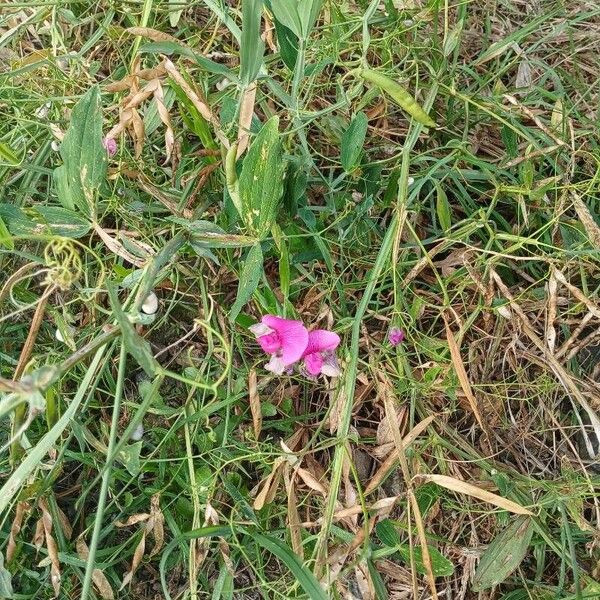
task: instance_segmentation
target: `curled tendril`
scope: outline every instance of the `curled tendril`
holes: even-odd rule
[[[49,285],[53,284],[64,290],[69,289],[80,277],[83,271],[80,257],[76,247],[71,240],[64,238],[57,238],[49,241],[44,250],[44,256],[48,271],[45,282]]]

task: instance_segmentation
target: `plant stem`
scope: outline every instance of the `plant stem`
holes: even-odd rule
[[[96,510],[96,515],[92,537],[89,548],[89,553],[86,564],[86,568],[81,595],[82,600],[87,600],[90,594],[92,579],[92,575],[95,568],[95,560],[105,509],[109,483],[111,476],[111,466],[114,461],[120,409],[125,377],[126,367],[126,353],[125,344],[122,342],[119,358],[119,363],[111,425],[105,468],[102,480],[98,503]]]

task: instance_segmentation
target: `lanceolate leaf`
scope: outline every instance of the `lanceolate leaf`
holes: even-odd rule
[[[509,526],[497,535],[482,555],[473,579],[473,591],[480,591],[490,588],[504,581],[511,573],[515,571],[526,555],[533,533],[533,522],[528,516],[517,516]]]
[[[246,86],[255,79],[259,71],[262,62],[264,50],[264,43],[261,38],[260,33],[262,10],[263,3],[262,0],[242,0],[242,29],[240,49],[240,79]]]
[[[314,25],[322,4],[322,0],[271,0],[271,4],[274,15],[277,20],[295,34],[298,38],[307,39]]]
[[[428,127],[436,127],[436,124],[431,117],[427,114],[410,94],[396,82],[389,78],[375,71],[369,69],[365,69],[360,73],[363,78],[379,87],[385,92],[406,112],[410,115],[418,122]]]
[[[260,244],[257,244],[251,248],[246,258],[240,277],[236,300],[230,311],[230,319],[234,321],[241,310],[250,299],[257,287],[263,270],[263,254]]]
[[[278,117],[272,117],[263,127],[251,146],[244,160],[242,170],[238,180],[241,216],[250,233],[262,239],[268,234],[274,221],[283,190],[284,163],[283,163],[281,142],[278,127]]]
[[[107,167],[107,154],[102,143],[102,118],[99,88],[95,86],[88,91],[78,102],[73,109],[71,116],[71,123],[61,146],[60,151],[64,164],[55,171],[55,182],[59,199],[64,207],[72,210],[76,207],[86,215],[92,217],[95,211],[95,202],[98,188],[105,179]]]
[[[367,115],[363,112],[359,112],[352,120],[348,128],[342,136],[341,143],[341,160],[342,166],[346,172],[351,172],[358,166],[358,162],[362,151],[365,138],[367,132],[368,122]]]

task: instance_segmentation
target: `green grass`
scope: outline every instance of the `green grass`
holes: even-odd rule
[[[12,2],[0,14],[0,597],[33,598],[231,599],[348,598],[370,600],[417,598],[579,599],[600,597],[597,544],[600,428],[599,305],[600,218],[597,42],[600,12],[593,2],[416,2],[302,3],[295,17],[288,2],[144,2]],[[248,327],[267,313],[301,319],[311,327],[334,329],[340,336],[341,378],[272,377]],[[154,317],[139,310],[151,290],[160,301]],[[405,341],[394,349],[386,339],[391,326],[403,328]],[[100,142],[111,129],[119,147],[109,158]],[[506,501],[528,508],[532,515],[516,516]],[[433,484],[424,475],[451,477]]]

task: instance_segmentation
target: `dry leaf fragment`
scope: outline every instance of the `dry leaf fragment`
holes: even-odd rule
[[[146,27],[130,27],[125,30],[129,33],[136,36],[145,37],[155,42],[172,42],[179,45],[182,45],[180,41],[175,37],[171,35],[161,31],[152,28]]]
[[[142,532],[142,536],[134,552],[134,553],[130,570],[124,575],[123,581],[119,589],[119,591],[123,590],[131,581],[141,562],[144,555],[145,549],[146,533],[145,528]]]
[[[164,543],[164,516],[160,508],[160,494],[156,493],[151,498],[151,515],[149,521],[148,519],[147,532],[151,531],[154,541],[154,547],[150,553],[149,557],[156,555],[161,549]]]
[[[253,367],[249,373],[248,380],[249,400],[253,423],[254,435],[256,440],[259,439],[262,428],[262,414],[259,395],[258,396],[257,381],[257,375],[256,371]]]
[[[573,202],[578,217],[585,229],[591,242],[595,248],[600,249],[600,228],[596,222],[589,209],[582,200],[579,195],[572,191]]]
[[[92,580],[100,596],[104,600],[114,600],[114,594],[111,585],[101,569],[95,568],[92,573]],[[80,559],[87,560],[89,553],[89,549],[82,536],[77,538],[76,545],[77,553]]]
[[[327,490],[310,472],[305,469],[301,468],[297,468],[296,471],[298,475],[308,487],[315,491],[321,494],[325,497],[327,496]]]
[[[249,141],[250,128],[254,109],[257,86],[257,82],[255,80],[245,88],[242,97],[239,118],[238,135],[237,142],[238,146],[237,151],[237,158],[239,159],[246,149],[248,145]]]
[[[60,566],[58,555],[58,547],[52,535],[52,530],[53,524],[51,515],[45,498],[40,498],[38,502],[39,507],[42,512],[42,521],[47,550],[51,565],[51,581],[56,597],[60,596],[61,577]]]
[[[139,258],[133,255],[128,251],[124,247],[121,243],[109,235],[98,223],[94,223],[93,225],[96,232],[109,249],[115,254],[126,260],[135,266],[140,267],[144,267],[147,261]]]
[[[448,476],[433,474],[421,474],[416,476],[412,479],[418,479],[422,481],[435,483],[447,489],[474,497],[508,511],[516,514],[529,515],[533,514],[531,511],[512,501],[506,499],[498,495],[471,484],[455,478]]]
[[[477,401],[474,395],[460,354],[460,350],[448,323],[445,319],[446,335],[453,364],[463,391],[469,402],[472,411],[482,429],[486,432],[486,427],[480,414]]]
[[[30,507],[26,502],[20,500],[17,504],[14,518],[11,527],[6,550],[6,562],[8,563],[12,560],[16,547],[16,537],[20,532],[24,516]]]

